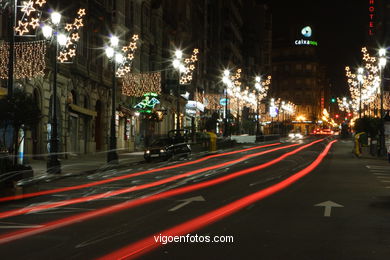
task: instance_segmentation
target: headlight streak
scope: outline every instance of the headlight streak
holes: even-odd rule
[[[118,204],[105,208],[87,212],[57,220],[42,224],[37,228],[28,228],[0,235],[0,244],[6,243],[27,237],[45,232],[63,227],[93,218],[102,216],[149,203],[159,200],[189,192],[210,186],[233,179],[245,174],[259,170],[270,166],[282,160],[287,157],[324,140],[325,139],[321,139],[302,146],[295,150],[284,154],[276,159],[275,159],[263,164],[236,172],[229,175],[218,178],[208,181],[171,190],[150,196]]]
[[[203,228],[231,215],[244,208],[286,188],[305,176],[315,169],[322,161],[328,153],[331,147],[338,140],[334,140],[329,143],[321,153],[310,165],[284,180],[278,183],[244,197],[226,205],[202,215],[165,230],[158,232],[153,235],[138,241],[100,258],[98,258],[99,260],[120,259],[133,259],[141,256],[154,249],[162,245],[155,241],[154,236],[158,236],[160,233],[168,236],[175,236],[184,235]]]
[[[116,181],[134,177],[150,173],[173,169],[185,166],[194,164],[210,159],[238,153],[273,146],[279,145],[282,143],[278,142],[279,143],[275,143],[259,146],[229,152],[213,155],[207,156],[203,158],[196,160],[179,164],[164,167],[160,168],[138,172],[116,177],[109,179],[98,181],[90,183],[73,186],[37,192],[5,197],[0,198],[0,202],[10,201],[15,200],[34,197],[51,194],[87,188]]]

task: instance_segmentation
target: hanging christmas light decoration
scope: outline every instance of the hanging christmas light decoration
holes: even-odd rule
[[[67,33],[66,35],[67,39],[66,45],[61,48],[58,55],[57,59],[62,63],[68,62],[72,60],[72,58],[76,56],[77,44],[77,43],[80,39],[80,29],[84,26],[83,22],[83,18],[86,14],[86,13],[85,9],[79,9],[77,13],[78,17],[74,19],[74,22],[70,24],[66,24],[64,28]]]
[[[131,65],[134,58],[135,51],[137,50],[137,43],[140,37],[136,34],[134,34],[130,40],[128,46],[123,46],[122,49],[123,62],[120,64],[116,72],[116,76],[119,77],[124,77],[125,75],[130,73],[131,69]],[[155,92],[153,91],[148,91],[151,92]]]
[[[131,73],[125,73],[123,78],[122,85],[122,94],[126,96],[138,97],[142,97],[146,93],[157,93],[159,96],[161,93],[161,72],[153,72],[151,73],[137,73],[139,74]]]
[[[20,10],[22,14],[21,13],[21,17],[17,22],[17,26],[15,27],[15,31],[18,36],[24,36],[26,35],[33,30],[35,30],[39,25],[41,16],[41,12],[39,8],[43,7],[46,2],[46,0],[40,0],[32,1],[34,0],[31,0],[27,1],[22,1],[22,5]],[[36,33],[31,33],[34,34]]]
[[[21,79],[26,78],[30,79],[44,75],[44,70],[46,67],[45,61],[46,49],[46,45],[45,41],[32,41],[30,42],[16,42],[14,47],[15,49],[15,58],[16,62],[14,65],[14,77],[17,79]],[[0,79],[8,79],[8,69],[9,43],[2,43],[0,46]]]
[[[181,75],[180,81],[180,85],[183,85],[190,84],[193,78],[193,72],[195,69],[195,64],[198,60],[197,55],[198,57],[199,49],[195,48],[193,51],[191,58],[186,58],[184,61],[185,70]]]
[[[347,103],[350,111],[356,113],[360,110],[360,105],[367,105],[370,109],[377,105],[379,98],[380,84],[381,80],[379,76],[379,65],[377,62],[377,58],[370,55],[366,47],[361,48],[363,64],[364,71],[361,75],[357,75],[351,72],[349,65],[345,68],[348,86],[351,97],[351,101]],[[347,109],[343,101],[338,100],[339,106],[342,109]]]

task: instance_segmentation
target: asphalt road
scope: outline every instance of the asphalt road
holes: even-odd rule
[[[359,160],[351,154],[351,143],[343,141],[330,144],[332,137],[321,141],[316,138],[309,138],[304,140],[260,148],[249,146],[239,148],[241,152],[230,150],[230,154],[164,163],[135,165],[130,169],[69,178],[37,186],[34,192],[80,186],[76,189],[5,202],[0,205],[0,251],[3,259],[105,259],[117,259],[121,257],[154,259],[388,259],[390,248],[390,168],[375,161]],[[233,240],[228,242],[184,242],[185,238],[202,240],[206,237]],[[172,235],[182,236],[183,241],[164,245],[154,239],[166,239]],[[106,180],[123,176],[120,180],[110,182]],[[96,183],[86,188],[79,185]]]

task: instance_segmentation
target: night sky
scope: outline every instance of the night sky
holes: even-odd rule
[[[272,0],[267,2],[271,5],[273,16],[273,27],[274,39],[284,35],[288,34],[291,29],[292,25],[297,25],[297,31],[307,25],[313,26],[313,39],[318,41],[319,58],[321,63],[327,67],[328,75],[332,84],[332,91],[335,94],[342,94],[346,92],[346,82],[344,69],[346,65],[353,67],[358,67],[361,59],[360,50],[366,40],[368,20],[368,0],[344,0],[340,1],[320,0],[313,1],[301,0],[290,1],[280,0]]]

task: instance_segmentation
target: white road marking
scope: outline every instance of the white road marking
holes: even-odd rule
[[[331,211],[332,207],[343,207],[345,206],[336,203],[332,201],[327,201],[313,205],[316,206],[321,206],[325,208],[324,212],[324,216],[326,217],[330,217],[331,215]]]
[[[178,201],[182,201],[182,203],[178,205],[173,208],[169,209],[169,211],[175,211],[191,203],[192,202],[197,201],[201,202],[199,201],[205,201],[204,197],[202,196],[198,196],[189,198],[181,200]]]

